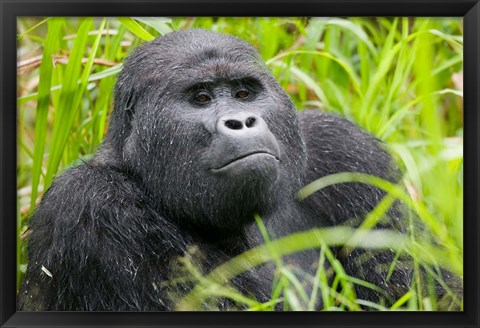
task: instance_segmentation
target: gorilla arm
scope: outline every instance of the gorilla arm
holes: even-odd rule
[[[131,179],[115,168],[90,162],[67,171],[57,178],[30,219],[29,227],[32,232],[28,242],[29,264],[18,301],[18,309],[26,311],[49,310],[114,310],[118,311],[147,310],[164,310],[170,307],[160,294],[160,282],[166,279],[169,264],[167,260],[176,254],[181,254],[186,248],[186,243],[173,225],[162,218],[151,208],[145,195]]]

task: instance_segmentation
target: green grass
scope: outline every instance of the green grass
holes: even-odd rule
[[[17,224],[19,236],[17,255],[19,284],[26,267],[25,243],[26,219],[54,178],[66,168],[91,157],[105,134],[112,105],[114,84],[123,60],[135,46],[174,30],[199,27],[236,35],[255,45],[276,78],[300,110],[307,107],[340,114],[352,120],[384,141],[405,173],[403,181],[408,191],[375,178],[351,174],[341,174],[323,178],[305,187],[298,197],[303,197],[329,184],[350,181],[368,182],[390,193],[364,220],[358,231],[338,226],[345,239],[332,238],[339,230],[318,229],[272,241],[264,230],[265,245],[234,258],[205,276],[186,258],[184,264],[199,283],[195,289],[178,303],[180,308],[197,309],[201,301],[215,296],[226,296],[253,310],[272,310],[282,300],[288,310],[312,310],[319,295],[326,310],[358,310],[362,307],[380,310],[437,310],[437,302],[433,293],[421,294],[421,288],[437,278],[436,267],[442,265],[459,275],[463,275],[463,111],[462,73],[463,55],[462,20],[455,18],[350,18],[311,19],[299,18],[70,18],[22,18],[18,19],[18,194],[18,211]],[[368,284],[348,276],[333,255],[330,248],[340,243],[372,248],[391,247],[399,252],[408,252],[412,257],[416,271],[412,290],[388,307],[355,299],[354,284]],[[271,260],[276,264],[272,303],[262,304],[219,282],[240,273],[253,263],[258,264]],[[424,224],[431,239],[412,234],[405,236],[393,235],[390,231],[371,231],[395,199],[402,199]],[[330,263],[332,272],[320,269],[311,278],[315,287],[309,296],[297,279],[299,274],[282,262],[281,255],[311,247],[319,249],[319,263]],[[375,234],[376,244],[364,245],[359,240],[359,234]],[[330,283],[328,277],[334,273],[335,277]]]

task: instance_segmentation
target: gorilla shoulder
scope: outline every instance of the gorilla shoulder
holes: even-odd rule
[[[363,130],[350,121],[334,114],[325,113],[318,110],[304,110],[298,114],[300,127],[307,147],[308,180],[330,174],[341,172],[357,172],[375,175],[395,182],[399,179],[394,162],[381,141],[373,135]]]
[[[389,153],[384,148],[384,144],[373,135],[363,130],[353,123],[346,119],[333,114],[325,113],[318,110],[304,110],[298,114],[300,127],[306,144],[307,154],[306,184],[322,177],[337,173],[348,172],[369,174],[396,183],[400,181],[401,175]],[[385,195],[383,191],[367,184],[351,183],[333,185],[319,191],[307,198],[306,202],[312,205],[318,215],[325,218],[330,225],[343,224],[349,219],[360,219],[374,208]],[[398,218],[404,215],[399,212],[398,206],[394,206],[391,211],[391,215]]]

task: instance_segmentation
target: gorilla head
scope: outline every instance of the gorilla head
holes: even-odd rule
[[[114,151],[120,163],[142,181],[158,210],[180,224],[205,231],[225,230],[236,231],[246,223],[252,221],[254,213],[267,214],[287,197],[293,201],[294,194],[302,185],[306,162],[305,146],[301,136],[294,107],[290,99],[274,79],[253,47],[236,37],[196,29],[171,33],[137,48],[127,60],[117,82],[115,106],[103,151]]]

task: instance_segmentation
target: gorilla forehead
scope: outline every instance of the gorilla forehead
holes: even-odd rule
[[[182,77],[186,79],[190,76],[197,82],[200,73],[204,80],[226,79],[241,78],[245,76],[259,76],[267,71],[255,48],[246,42],[234,36],[221,34],[199,29],[190,29],[181,31],[176,31],[156,39],[139,47],[128,59],[126,65],[134,67],[143,80],[147,77],[158,79],[172,78],[174,72],[177,78]]]

